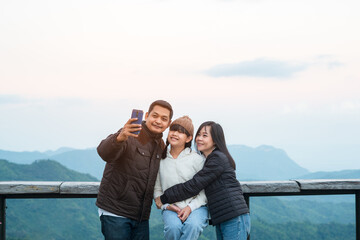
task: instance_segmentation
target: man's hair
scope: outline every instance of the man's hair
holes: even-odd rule
[[[163,107],[169,110],[170,112],[170,121],[172,118],[173,114],[173,110],[171,105],[167,101],[161,100],[157,100],[153,102],[150,106],[148,112],[149,114],[153,109],[154,107],[158,105],[159,106]]]

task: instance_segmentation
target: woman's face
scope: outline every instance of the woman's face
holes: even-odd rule
[[[197,149],[202,152],[205,156],[206,157],[213,151],[215,147],[213,146],[215,145],[211,136],[210,130],[211,132],[211,126],[204,126],[199,132],[195,139],[196,145],[197,145]]]
[[[173,147],[180,147],[185,148],[185,145],[186,143],[191,141],[192,137],[190,136],[188,136],[184,133],[180,133],[179,131],[175,131],[169,130],[168,137],[169,138],[167,138],[172,148]]]

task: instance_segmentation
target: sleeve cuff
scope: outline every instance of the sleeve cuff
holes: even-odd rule
[[[192,212],[198,208],[200,207],[196,205],[199,205],[193,202],[191,202],[187,205],[190,207],[191,211]]]
[[[160,195],[160,199],[163,204],[168,203],[169,203],[168,200],[168,199],[164,193],[161,197]]]
[[[163,204],[161,207],[162,210],[166,210],[166,208],[170,205],[168,204]]]
[[[124,144],[125,141],[119,142],[118,143],[117,138],[121,131],[121,128],[119,131],[114,134],[113,134],[112,138],[112,142],[115,147],[118,147]]]

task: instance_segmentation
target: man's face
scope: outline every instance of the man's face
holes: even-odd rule
[[[157,105],[155,105],[151,112],[145,114],[146,125],[151,132],[159,134],[165,131],[168,126],[169,128],[170,122],[171,124],[170,115],[170,110],[161,106]]]

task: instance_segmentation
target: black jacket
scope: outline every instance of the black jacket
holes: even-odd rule
[[[139,221],[149,219],[152,204],[154,187],[160,162],[162,152],[164,148],[164,143],[162,139],[162,134],[152,134],[148,129],[143,121],[141,130],[137,138],[130,137],[125,141],[120,143],[116,142],[116,138],[121,130],[116,133],[109,136],[101,142],[97,149],[98,153],[103,160],[107,162],[105,168],[98,193],[96,205],[101,208],[114,214],[130,218]]]
[[[196,195],[203,189],[205,189],[205,193],[208,200],[208,207],[212,220],[212,224],[215,225],[249,212],[249,210],[244,198],[240,184],[236,177],[235,171],[232,166],[226,155],[217,149],[216,149],[210,154],[209,154],[205,162],[203,169],[198,172],[192,179],[184,183],[178,184],[166,190],[161,197],[162,204],[168,203],[172,203],[183,200]]]

